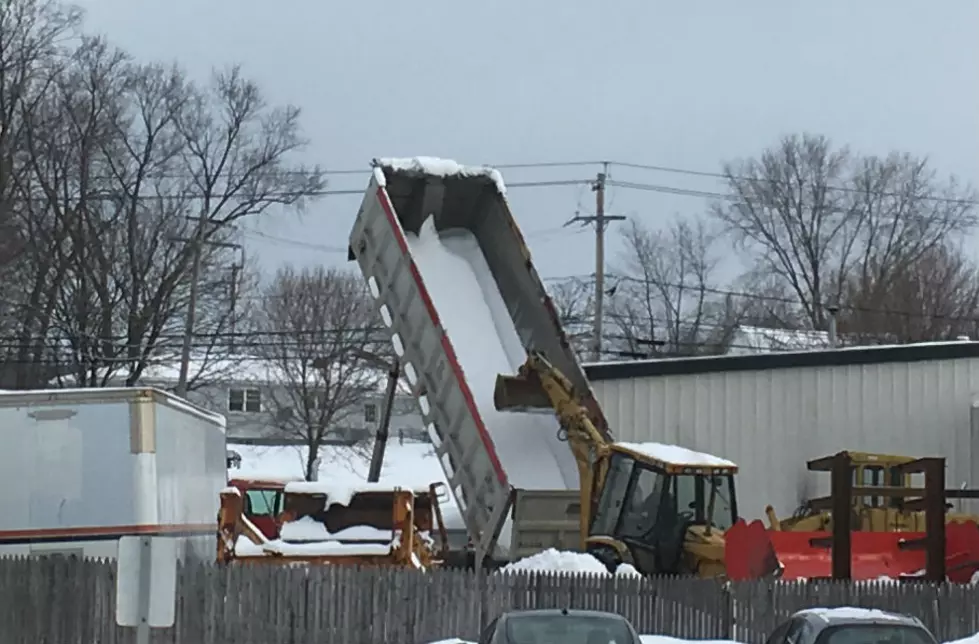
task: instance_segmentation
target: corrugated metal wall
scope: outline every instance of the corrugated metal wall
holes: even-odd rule
[[[807,472],[805,461],[844,450],[947,457],[947,486],[979,487],[979,435],[974,438],[970,420],[970,406],[979,389],[979,358],[705,373],[591,381],[617,440],[671,442],[731,459],[740,465],[739,513],[746,518],[763,518],[764,507],[771,502],[780,516],[790,515],[804,498],[829,494],[829,475]]]

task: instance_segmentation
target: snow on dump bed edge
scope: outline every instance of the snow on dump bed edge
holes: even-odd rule
[[[379,165],[388,167],[394,170],[419,172],[430,175],[443,177],[452,176],[486,176],[493,180],[500,194],[505,196],[506,188],[502,176],[497,169],[485,166],[464,166],[453,160],[434,157],[418,156],[409,158],[384,158],[377,161]],[[383,175],[379,178],[379,183],[383,186]]]
[[[681,465],[723,467],[736,467],[736,463],[710,454],[695,451],[680,446],[650,442],[641,443],[617,442],[616,445],[629,450],[663,462]]]

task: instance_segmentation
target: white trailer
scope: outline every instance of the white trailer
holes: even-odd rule
[[[149,388],[104,388],[0,392],[0,473],[5,493],[0,504],[0,555],[56,554],[116,558],[119,538],[126,535],[169,536],[178,539],[178,555],[185,559],[213,560],[219,496],[227,481],[224,417],[207,411],[166,392]]]

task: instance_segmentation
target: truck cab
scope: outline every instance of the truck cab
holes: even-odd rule
[[[280,527],[277,518],[284,511],[284,491],[286,484],[290,482],[304,480],[300,478],[270,479],[240,477],[229,480],[229,486],[239,489],[242,496],[243,513],[262,533],[269,540],[278,539]]]
[[[587,550],[611,569],[627,562],[644,574],[696,574],[700,576],[713,576],[723,573],[724,533],[737,519],[735,483],[736,465],[722,459],[673,446],[652,444],[614,444],[609,450],[607,476],[590,525]]]

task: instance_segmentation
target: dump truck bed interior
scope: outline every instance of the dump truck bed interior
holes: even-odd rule
[[[529,350],[541,351],[573,382],[596,427],[608,435],[607,423],[568,341],[557,314],[534,267],[527,247],[509,209],[502,182],[495,171],[485,168],[463,168],[445,160],[378,160],[350,237],[351,259],[356,259],[377,302],[406,376],[420,402],[423,415],[471,536],[485,549],[493,545],[504,526],[513,488],[536,487],[527,483],[527,457],[557,460],[565,479],[554,488],[573,489],[574,460],[565,442],[530,454],[514,454],[498,426],[506,421],[481,402],[492,400],[493,380],[479,372],[473,359],[474,342],[466,339],[474,326],[487,320],[460,317],[458,301],[473,296],[474,287],[452,287],[427,255],[433,243],[458,254],[465,243],[477,244],[490,278],[476,275],[487,303],[469,301],[470,315],[496,316],[492,300],[498,299],[508,321],[490,320],[498,331],[512,322],[509,332],[520,345],[500,369],[513,372]],[[543,438],[535,425],[523,439],[524,452],[533,451],[535,442],[556,442],[556,419],[554,429]]]

